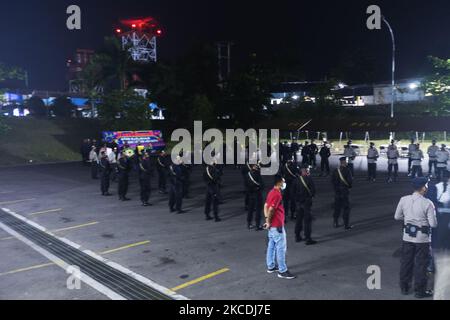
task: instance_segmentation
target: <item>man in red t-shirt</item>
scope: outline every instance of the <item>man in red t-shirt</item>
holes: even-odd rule
[[[278,272],[278,277],[284,279],[296,279],[288,270],[286,263],[286,253],[287,249],[286,232],[284,227],[285,215],[283,204],[282,190],[286,189],[286,181],[280,176],[276,176],[274,188],[270,192],[267,197],[266,203],[264,209],[264,213],[266,218],[265,229],[268,230],[268,237],[269,237],[266,260],[268,269],[267,272],[271,274],[277,272]]]

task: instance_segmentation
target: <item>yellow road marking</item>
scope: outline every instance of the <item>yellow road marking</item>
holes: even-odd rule
[[[48,267],[56,264],[52,263],[48,263],[46,264],[36,265],[34,266],[18,269],[10,271],[4,273],[0,273],[0,276],[10,275],[22,272],[30,271],[33,270]]]
[[[49,210],[37,212],[31,213],[27,215],[31,216],[33,216],[49,213],[53,213],[60,212],[63,210],[61,209],[53,209]]]
[[[172,291],[176,292],[180,290],[198,283],[214,277],[227,272],[230,271],[228,268],[225,268],[209,274],[193,280],[178,286],[171,289],[171,291]]]
[[[49,267],[55,265],[55,263],[46,263],[48,264],[43,264],[12,270],[4,273],[0,273],[0,276],[10,275],[23,272],[39,269]],[[144,241],[138,243],[132,244],[115,249],[113,249],[99,253],[102,255],[113,253],[127,249],[132,248],[150,243],[150,241]]]
[[[35,201],[37,199],[24,199],[22,200],[16,200],[12,201],[0,202],[0,205],[6,205],[15,204],[23,202],[31,201]]]
[[[142,242],[136,243],[114,249],[109,250],[101,252],[100,255],[108,254],[117,252],[122,251],[127,249],[132,248],[139,246],[145,245],[150,243],[150,241],[144,241]]]
[[[57,233],[65,231],[68,231],[81,228],[98,224],[100,222],[90,222],[92,223],[88,223],[80,225],[65,228],[57,229],[52,231],[53,233]]]

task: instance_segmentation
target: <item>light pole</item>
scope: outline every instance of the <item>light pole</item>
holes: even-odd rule
[[[391,118],[394,118],[394,114],[395,94],[395,81],[396,61],[396,46],[394,33],[392,27],[384,16],[381,17],[383,21],[387,26],[390,32],[392,41],[392,92],[391,113]]]

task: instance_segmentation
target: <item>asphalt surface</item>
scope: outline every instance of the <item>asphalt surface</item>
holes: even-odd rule
[[[351,194],[353,231],[332,228],[333,194],[329,178],[315,178],[318,193],[313,209],[314,217],[313,236],[320,244],[309,247],[294,242],[294,222],[288,222],[288,264],[290,271],[299,277],[293,281],[283,280],[267,274],[265,264],[266,232],[247,231],[243,195],[243,184],[239,169],[225,168],[223,196],[226,203],[220,207],[221,223],[205,221],[203,212],[205,188],[200,168],[195,169],[192,176],[191,198],[183,201],[187,214],[179,215],[168,212],[167,196],[160,195],[154,190],[151,199],[153,207],[141,207],[139,199],[139,187],[135,177],[131,179],[129,202],[119,202],[116,196],[101,197],[99,181],[90,180],[90,169],[77,163],[0,169],[0,208],[7,208],[82,246],[190,299],[271,299],[405,299],[398,291],[399,253],[401,242],[401,225],[393,220],[395,208],[400,197],[410,193],[410,181],[403,172],[397,184],[387,184],[385,180],[386,172],[380,172],[378,182],[367,182],[363,171],[356,173],[356,182]],[[83,283],[80,290],[68,290],[66,285],[68,275],[57,265],[46,266],[50,261],[30,247],[0,229],[0,299],[107,299],[104,295]],[[379,266],[381,270],[381,290],[368,290],[367,283],[369,266]],[[365,162],[363,158],[358,158],[356,168],[364,170]],[[116,193],[117,185],[113,183],[110,191]],[[380,171],[384,170],[384,160],[380,160]],[[406,160],[402,160],[401,168],[406,169]],[[151,185],[156,188],[156,173]],[[267,178],[267,187],[271,184],[273,178]]]

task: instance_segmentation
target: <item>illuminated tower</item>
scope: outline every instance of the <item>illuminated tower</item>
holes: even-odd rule
[[[122,27],[116,29],[116,32],[121,39],[123,50],[127,50],[134,61],[143,63],[156,62],[157,60],[157,37],[162,36],[162,31],[157,21],[151,17],[148,17],[140,19],[120,20]]]

